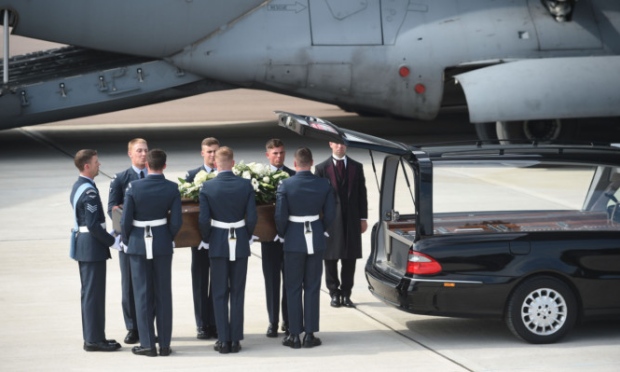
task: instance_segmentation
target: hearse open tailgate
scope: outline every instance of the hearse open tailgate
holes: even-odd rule
[[[383,139],[362,133],[346,129],[342,129],[330,122],[316,117],[301,115],[280,111],[274,112],[279,115],[278,125],[286,128],[302,136],[333,142],[341,143],[349,147],[373,150],[391,154],[403,155],[412,152],[409,147],[401,143]]]

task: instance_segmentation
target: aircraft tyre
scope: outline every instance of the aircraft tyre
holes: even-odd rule
[[[475,126],[476,133],[479,139],[483,141],[494,141],[498,139],[496,127],[496,123],[476,123]]]
[[[497,138],[501,140],[526,141],[547,141],[570,140],[576,140],[579,132],[579,125],[576,123],[568,123],[564,122],[559,119],[553,119],[551,120],[532,120],[519,122],[507,121],[500,121],[496,123],[496,132]]]

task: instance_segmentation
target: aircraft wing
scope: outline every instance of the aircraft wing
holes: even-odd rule
[[[523,60],[491,66],[456,75],[455,79],[462,85],[467,101],[471,122],[477,123],[503,121],[611,116],[620,116],[620,95],[617,90],[620,85],[620,56],[596,56],[592,57],[579,57],[536,59]]]

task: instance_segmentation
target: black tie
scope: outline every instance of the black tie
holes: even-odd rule
[[[142,169],[140,172],[140,179],[143,179],[144,177],[144,172]]]

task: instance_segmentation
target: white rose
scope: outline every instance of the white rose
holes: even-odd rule
[[[270,178],[266,176],[264,178],[263,176],[263,181],[264,183],[268,183],[270,182]]]
[[[247,179],[251,179],[251,173],[248,171],[244,171],[242,175],[243,178]]]

